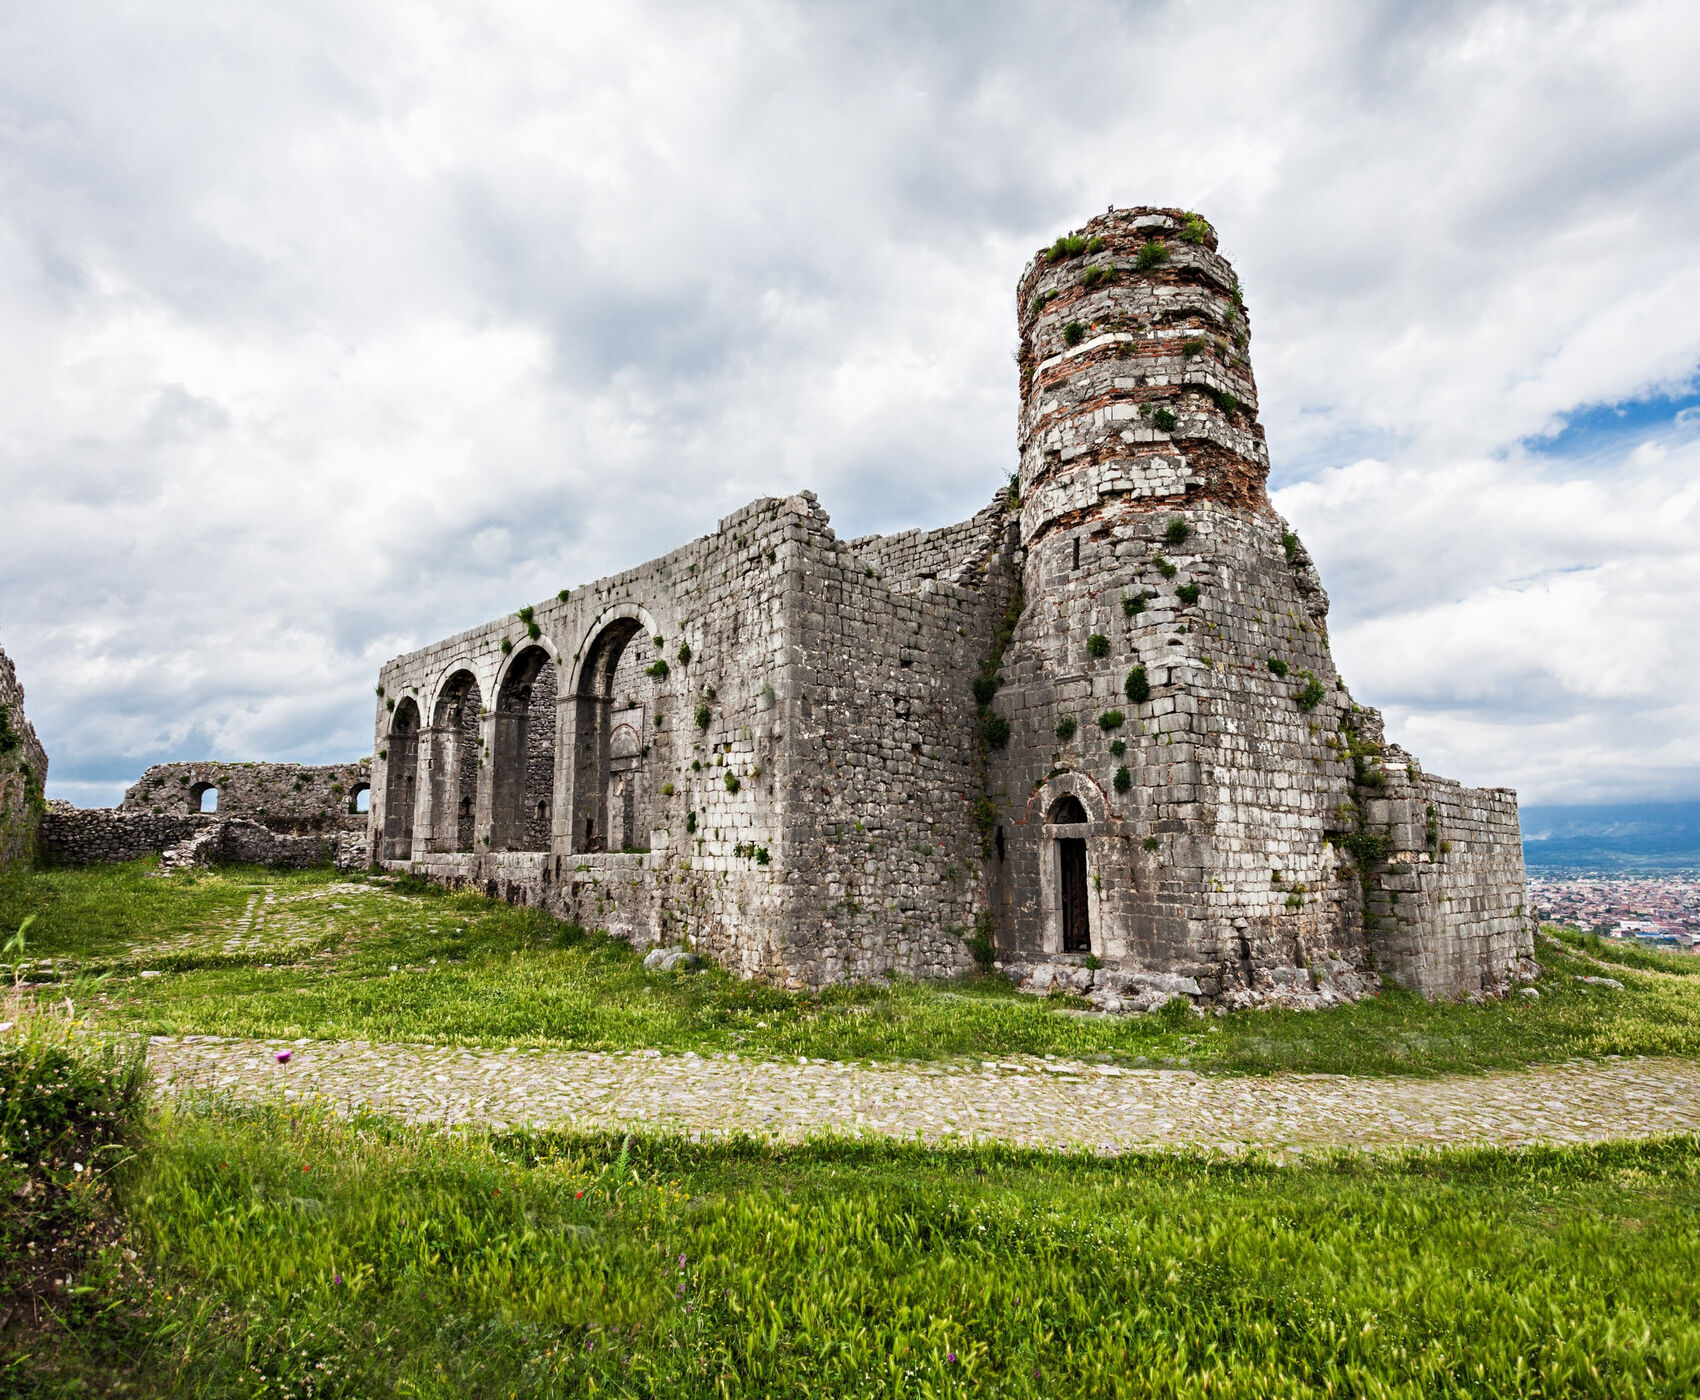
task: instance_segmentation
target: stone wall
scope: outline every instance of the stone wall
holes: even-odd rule
[[[365,828],[367,816],[356,809],[359,796],[371,785],[371,759],[363,759],[353,763],[326,765],[279,763],[200,761],[152,765],[127,791],[117,811],[172,816],[208,813],[254,821],[280,834],[317,834]],[[203,793],[209,804],[203,810]]]
[[[1018,288],[1022,384],[1019,486],[961,525],[840,542],[813,494],[758,501],[671,555],[391,661],[380,674],[372,828],[388,864],[533,904],[647,945],[688,941],[733,969],[803,987],[890,974],[939,977],[969,966],[972,934],[987,932],[1006,974],[1032,991],[1066,983],[1108,1009],[1146,1009],[1171,995],[1227,1005],[1321,1006],[1372,991],[1381,972],[1433,996],[1501,989],[1531,944],[1512,796],[1395,772],[1379,737],[1379,717],[1352,702],[1328,652],[1328,597],[1304,547],[1271,507],[1245,305],[1209,226],[1179,210],[1114,210],[1033,259]],[[1452,845],[1427,853],[1410,840],[1413,804],[1436,811]]]
[[[114,863],[152,856],[215,825],[219,819],[213,816],[125,811],[109,808],[77,808],[67,803],[54,801],[42,820],[42,857],[50,863],[68,865]]]
[[[48,763],[47,756],[24,712],[24,691],[10,658],[0,649],[0,871],[30,862],[36,852]]]

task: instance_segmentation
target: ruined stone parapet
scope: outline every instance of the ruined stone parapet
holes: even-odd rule
[[[44,795],[48,758],[24,712],[24,691],[10,658],[0,650],[0,872],[17,864],[27,864],[36,853],[40,820],[45,808]]]
[[[152,765],[127,791],[117,811],[172,816],[207,814],[253,821],[278,834],[308,835],[366,828],[368,816],[360,809],[362,796],[371,786],[371,759],[351,763],[324,765],[203,760]]]

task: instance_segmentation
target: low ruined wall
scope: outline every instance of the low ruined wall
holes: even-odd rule
[[[1431,998],[1452,998],[1501,992],[1516,972],[1518,961],[1532,956],[1535,921],[1529,912],[1516,797],[1510,789],[1473,789],[1419,772],[1391,776],[1387,795],[1364,804],[1368,829],[1388,834],[1391,849],[1384,865],[1371,877],[1365,920],[1378,968],[1394,982]]]
[[[365,829],[368,816],[354,811],[358,793],[370,788],[370,758],[353,763],[326,765],[200,761],[151,766],[127,792],[117,811],[175,817],[199,814],[202,791],[217,789],[217,817],[248,819],[283,834],[316,834]]]
[[[44,750],[24,713],[24,691],[10,659],[0,650],[0,872],[16,864],[27,864],[36,853],[48,761]]]
[[[41,823],[41,856],[50,863],[72,865],[114,863],[134,860],[159,853],[217,823],[216,817],[193,815],[159,815],[104,808],[76,808],[65,802],[52,802]]]

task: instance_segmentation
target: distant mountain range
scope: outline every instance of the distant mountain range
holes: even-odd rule
[[[1526,866],[1533,875],[1567,870],[1606,873],[1653,874],[1700,870],[1700,802],[1524,807],[1520,810]]]

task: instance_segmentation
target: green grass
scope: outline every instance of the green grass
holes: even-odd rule
[[[1686,1396],[1700,1386],[1700,1145],[1691,1139],[1587,1149],[1342,1158],[1297,1167],[1156,1157],[1097,1160],[992,1149],[932,1151],[901,1144],[818,1143],[796,1148],[558,1135],[449,1135],[280,1107],[239,1110],[182,1101],[155,1122],[148,1154],[123,1178],[132,1242],[149,1264],[150,1291],[96,1334],[61,1338],[57,1383],[99,1376],[101,1356],[135,1358],[138,1393],[207,1396],[990,1396]]]
[[[0,881],[0,931],[36,913],[30,935],[32,975],[56,978],[41,991],[106,1025],[155,1033],[511,1044],[619,1051],[634,1048],[865,1060],[1052,1055],[1244,1073],[1277,1071],[1408,1074],[1474,1071],[1587,1056],[1700,1054],[1700,983],[1683,957],[1586,942],[1542,945],[1541,997],[1480,1005],[1428,1003],[1399,991],[1326,1013],[1254,1012],[1188,1020],[1083,1016],[1075,1003],[1022,997],[996,977],[945,984],[885,983],[834,988],[815,996],[744,982],[712,968],[694,975],[647,973],[628,946],[480,896],[334,875],[233,869],[155,880],[138,866],[47,870]],[[1580,984],[1574,975],[1606,972],[1625,982],[1622,991]]]

